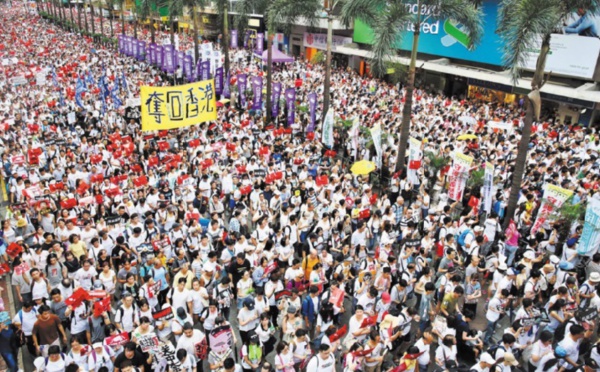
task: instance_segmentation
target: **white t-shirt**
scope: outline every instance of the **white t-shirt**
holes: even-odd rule
[[[496,312],[495,312],[496,311],[500,311],[502,308],[502,302],[500,298],[496,297],[495,297],[490,300],[490,301],[488,305],[488,309],[486,313],[486,319],[489,321],[494,322],[498,320],[500,316],[500,313]],[[494,312],[491,309],[492,309],[496,310]]]
[[[173,288],[171,294],[170,298],[171,302],[171,305],[175,310],[182,306],[187,312],[187,308],[188,310],[187,303],[193,300],[189,290],[185,288],[180,292],[178,288]]]
[[[67,366],[72,363],[72,359],[68,355],[61,353],[59,359],[55,362],[49,359],[48,359],[46,364],[46,358],[40,357],[35,360],[34,365],[41,366],[41,371],[46,372],[64,372]]]
[[[531,355],[543,356],[545,353],[549,351],[551,356],[553,353],[552,354],[553,347],[552,349],[552,344],[547,345],[549,346],[544,346],[542,342],[538,340],[538,341],[533,344],[531,352]],[[528,360],[536,367],[538,367],[541,360],[541,359],[536,362],[534,362],[532,358]]]
[[[417,361],[419,365],[428,365],[430,362],[430,345],[426,345],[424,342],[423,338],[420,338],[415,344],[415,345],[419,350],[422,354],[418,357]]]
[[[249,309],[245,308],[240,309],[238,313],[239,330],[247,332],[256,328],[259,322],[258,318],[258,314],[256,309],[252,310],[247,310]],[[240,322],[245,322],[253,318],[255,319],[242,326]]]
[[[331,372],[335,372],[335,358],[330,354],[326,360],[323,360],[320,354],[312,357],[307,366],[307,371]]]

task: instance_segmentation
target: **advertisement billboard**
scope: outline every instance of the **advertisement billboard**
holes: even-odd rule
[[[483,33],[480,43],[472,49],[468,48],[469,41],[468,36],[461,25],[449,19],[441,19],[437,17],[435,6],[425,10],[431,16],[422,24],[418,52],[443,57],[499,66],[503,66],[503,43],[500,37],[496,32],[499,0],[485,0],[481,6],[483,17]],[[562,25],[557,25],[556,34],[552,34],[551,41],[551,51],[548,56],[545,70],[557,75],[565,75],[589,79],[593,77],[600,50],[600,17],[594,17],[587,14],[583,9],[576,14],[572,14]],[[359,43],[372,44],[372,31],[370,27],[360,20],[355,20],[353,40]],[[406,24],[403,36],[398,42],[397,47],[402,50],[408,51],[412,50],[412,24]],[[535,69],[539,47],[539,43],[532,47],[525,61],[523,68],[531,70]],[[414,14],[417,6],[407,2],[407,6]]]

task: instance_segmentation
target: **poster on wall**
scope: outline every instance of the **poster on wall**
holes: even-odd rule
[[[600,50],[600,16],[593,15],[585,9],[580,8],[577,12],[572,14],[565,20],[564,25],[559,26],[557,29],[560,33],[555,33],[551,35],[550,44],[550,52],[548,55],[546,63],[546,71],[552,71],[553,74],[579,77],[583,78],[592,79],[594,74]],[[522,68],[531,70],[535,70],[541,43],[541,38],[527,55]]]
[[[485,0],[481,3],[483,31],[480,43],[473,48],[469,48],[470,40],[463,25],[452,20],[439,17],[439,11],[435,5],[425,7],[424,14],[427,18],[422,24],[418,52],[436,56],[451,58],[498,66],[503,66],[503,42],[496,32],[500,0]],[[551,35],[551,50],[546,61],[546,72],[552,71],[556,75],[565,75],[592,80],[600,51],[600,16],[593,15],[585,9],[580,9],[555,28],[557,33]],[[372,44],[373,34],[372,29],[358,18],[354,24],[353,42]],[[412,39],[413,25],[411,21],[401,26],[404,31],[396,46],[399,49],[407,51],[412,50]],[[523,69],[534,70],[541,40],[533,47],[522,65]],[[410,13],[417,14],[417,1],[413,0],[405,4]]]

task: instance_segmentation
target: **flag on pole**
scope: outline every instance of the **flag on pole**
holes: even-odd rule
[[[330,106],[323,122],[322,130],[323,134],[323,142],[327,147],[332,148],[334,144],[333,128],[334,126],[334,113],[332,108]]]

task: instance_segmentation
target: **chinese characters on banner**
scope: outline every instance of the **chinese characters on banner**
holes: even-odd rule
[[[264,33],[257,33],[256,44],[256,53],[260,55],[262,55],[264,48]]]
[[[492,202],[493,184],[494,170],[494,166],[490,162],[486,162],[485,164],[484,183],[483,187],[484,203],[484,210],[487,214],[491,213]]]
[[[214,329],[209,333],[209,342],[211,346],[211,350],[216,353],[221,353],[233,348],[233,340],[231,327],[229,325],[225,325]]]
[[[544,187],[543,200],[534,223],[531,230],[531,235],[535,235],[545,222],[552,219],[552,214],[563,205],[568,198],[572,196],[573,192],[569,190],[550,184],[546,184]]]
[[[247,75],[245,74],[239,74],[237,79],[238,81],[238,92],[241,106],[244,108],[246,107],[246,99],[247,79]]]
[[[323,142],[327,147],[332,148],[334,144],[333,132],[334,120],[334,110],[330,107],[323,121],[322,132],[323,138]]]
[[[272,103],[272,116],[276,118],[278,118],[277,117],[279,113],[279,103],[282,90],[282,84],[280,83],[273,83],[273,91],[272,96],[273,94]]]
[[[141,336],[137,338],[137,343],[141,348],[143,353],[144,352],[148,352],[148,351],[157,349],[159,346],[159,340],[156,334],[152,332]]]
[[[231,49],[237,49],[238,47],[238,31],[236,30],[231,30],[230,36],[231,40],[230,41],[230,45]]]
[[[376,165],[380,170],[382,166],[382,145],[381,141],[382,137],[381,126],[379,122],[373,126],[370,131],[374,146],[376,150]],[[331,139],[328,141],[333,144],[333,129],[330,129],[331,135],[330,133]],[[333,121],[332,119],[331,127],[333,128]]]
[[[448,197],[454,201],[458,201],[462,200],[462,195],[465,187],[469,172],[470,167],[473,161],[473,158],[462,153],[454,152],[454,161],[451,169],[450,170],[449,186]]]
[[[254,76],[251,81],[253,93],[253,109],[256,110],[262,110],[262,96],[263,82],[262,77],[258,76]]]
[[[143,131],[161,130],[177,128],[189,126],[217,119],[216,98],[213,79],[190,84],[168,87],[141,86],[142,126]]]
[[[316,120],[317,98],[318,98],[317,94],[313,92],[308,94],[309,107],[310,119],[309,124],[306,129],[306,132],[314,132],[315,130]]]
[[[600,245],[600,200],[595,197],[590,197],[588,201],[584,225],[581,237],[577,249],[577,253],[581,255],[592,255],[597,252],[598,248]]]
[[[422,142],[414,138],[410,137],[409,140],[409,166],[407,172],[408,181],[412,184],[415,185],[419,184],[418,176],[417,172],[420,167],[420,163],[422,159],[422,152],[421,150]]]
[[[296,93],[295,88],[288,88],[285,92],[285,97],[287,112],[287,124],[290,126],[294,124],[295,120],[295,105]]]

